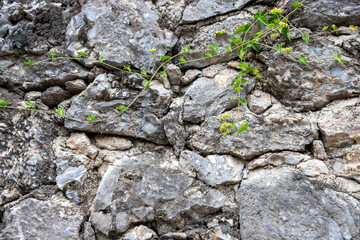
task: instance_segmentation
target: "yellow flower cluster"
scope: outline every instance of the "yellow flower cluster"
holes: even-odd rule
[[[275,39],[279,37],[279,34],[271,34],[271,38],[275,38]]]
[[[284,22],[281,22],[278,24],[282,27],[288,27],[288,24]]]
[[[294,49],[291,47],[287,47],[289,48],[282,48],[282,52],[285,52],[286,54]]]
[[[219,130],[219,132],[223,134],[223,138],[224,137],[228,134],[232,132],[231,129],[232,128],[230,123],[226,122],[222,124]]]
[[[151,53],[153,53],[157,50],[155,49],[149,49],[150,54]]]
[[[268,13],[273,14],[279,13],[280,14],[283,10],[280,8],[275,8],[273,9]]]
[[[225,120],[231,116],[228,114],[224,114],[220,116],[219,119],[221,121]]]
[[[216,31],[216,35],[221,35],[227,32],[223,29],[224,30],[218,31]]]

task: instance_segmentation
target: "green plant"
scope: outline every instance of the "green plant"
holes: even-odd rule
[[[227,114],[223,115],[219,119],[222,123],[219,130],[224,137],[234,131],[238,134],[246,130],[248,126],[246,121],[240,121],[240,106],[248,104],[246,100],[240,97],[240,92],[242,89],[242,84],[247,82],[251,79],[263,81],[263,78],[258,69],[246,63],[246,55],[250,48],[259,53],[264,48],[269,48],[275,50],[277,54],[282,54],[292,61],[299,62],[306,65],[320,59],[312,60],[307,60],[305,54],[300,54],[296,60],[288,54],[292,51],[292,47],[283,47],[285,43],[271,46],[261,42],[268,36],[273,39],[283,36],[286,41],[291,43],[290,32],[293,28],[288,17],[303,5],[304,1],[292,3],[293,11],[284,16],[282,15],[283,9],[275,8],[267,12],[258,12],[252,17],[256,20],[251,24],[246,24],[238,27],[229,41],[229,45],[225,46],[220,46],[216,43],[212,43],[208,48],[199,50],[190,50],[189,44],[182,47],[183,51],[173,56],[162,56],[158,60],[155,55],[156,49],[148,49],[154,59],[159,63],[157,68],[150,74],[144,70],[131,69],[131,65],[126,65],[122,69],[106,63],[106,59],[100,55],[97,59],[87,58],[88,54],[82,51],[76,52],[80,57],[56,57],[56,53],[52,51],[48,53],[50,58],[35,62],[28,59],[24,61],[25,67],[21,69],[11,70],[0,69],[0,71],[7,72],[15,72],[27,69],[36,65],[50,61],[65,60],[92,61],[110,68],[127,73],[135,74],[147,79],[142,82],[144,86],[140,93],[126,106],[122,105],[117,107],[118,113],[112,116],[106,118],[96,119],[96,115],[87,116],[86,119],[76,119],[67,116],[63,107],[59,108],[54,111],[47,111],[36,109],[36,105],[28,100],[25,104],[29,107],[12,107],[10,102],[4,99],[0,99],[0,108],[5,109],[13,109],[43,112],[51,114],[55,114],[67,119],[87,124],[93,124],[105,121],[119,116],[129,109],[147,89],[150,85],[153,79],[161,74],[167,77],[167,71],[166,64],[171,62],[175,65],[179,65],[221,56],[232,52],[237,51],[240,62],[238,66],[241,70],[238,76],[235,77],[232,86],[235,95],[229,101],[236,101],[238,106],[238,110],[235,118]],[[187,61],[185,57],[198,52],[204,52],[204,57]],[[328,25],[321,30],[327,30],[331,33],[339,34],[337,26],[332,25],[330,31]],[[346,64],[341,54],[340,52],[333,58],[342,64]],[[310,35],[297,30],[302,34],[302,38],[306,43],[310,43]],[[218,30],[215,37],[223,37],[225,30]],[[355,31],[357,27],[350,26],[351,31]]]

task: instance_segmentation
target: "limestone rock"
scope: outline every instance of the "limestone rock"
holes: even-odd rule
[[[51,108],[55,107],[62,102],[66,100],[71,97],[70,93],[57,86],[49,88],[41,94],[41,100],[43,103]]]
[[[309,64],[309,66],[299,63],[295,63],[272,51],[263,51],[260,55],[261,61],[265,63],[268,68],[267,70],[269,81],[264,82],[265,89],[271,93],[284,104],[290,106],[299,111],[318,110],[330,102],[337,99],[344,99],[359,95],[360,83],[360,69],[355,65],[350,65],[345,67],[336,61],[330,60],[317,61]],[[300,52],[306,55],[307,59],[328,58],[332,58],[342,51],[326,38],[318,38],[313,40],[308,44],[301,42],[298,43],[290,54],[297,54]]]
[[[270,165],[277,167],[278,167],[285,164],[292,165],[296,165],[300,163],[302,161],[310,160],[311,158],[310,156],[303,154],[295,152],[285,151],[277,153],[269,153],[265,154],[258,158],[249,162],[248,166],[249,170],[251,170],[260,167],[264,167]]]
[[[254,90],[248,97],[248,103],[249,109],[253,112],[257,114],[261,114],[262,113],[266,110],[272,105],[271,96],[270,94],[258,90]]]
[[[111,150],[124,150],[129,149],[133,146],[132,142],[126,139],[112,136],[108,136],[98,135],[94,137],[95,141],[95,144],[100,148]]]
[[[149,69],[155,66],[155,61],[148,49],[156,49],[155,57],[160,58],[175,45],[177,38],[170,30],[160,28],[158,21],[162,17],[156,10],[152,2],[142,0],[130,1],[91,0],[84,4],[80,13],[72,18],[70,23],[67,28],[66,35],[68,45],[68,49],[74,53],[81,50],[92,49],[91,55],[99,55],[103,56],[106,62],[120,67],[129,64],[139,69]],[[87,39],[86,44],[80,44],[83,33]]]
[[[360,99],[355,99],[348,100],[336,103],[323,110],[319,118],[319,127],[322,134],[322,140],[326,149],[331,148],[329,147],[340,148],[348,147],[354,144],[360,142],[360,120],[359,116],[360,110],[360,105],[359,107]]]
[[[329,172],[329,170],[325,164],[325,163],[319,160],[310,160],[302,162],[296,166],[307,176],[313,177],[317,176],[321,174],[328,174]]]
[[[181,79],[182,85],[187,85],[192,82],[192,81],[196,79],[196,77],[200,75],[201,73],[201,71],[196,69],[191,69],[186,71],[184,76]]]
[[[57,177],[57,184],[58,188],[62,190],[66,189],[69,184],[73,185],[72,186],[76,185],[77,187],[81,187],[86,177],[86,173],[87,171],[85,167],[86,166],[81,165],[78,167],[70,167],[65,170],[62,174]]]
[[[72,134],[69,139],[67,139],[66,143],[67,147],[68,147],[77,151],[80,153],[85,155],[93,159],[96,157],[99,151],[91,142],[89,138],[87,137],[85,133],[72,133]]]
[[[32,198],[26,199],[6,211],[3,220],[5,224],[5,229],[2,230],[0,234],[0,239],[21,239],[25,236],[29,239],[53,239],[57,240],[70,239],[80,239],[79,233],[83,219],[79,207],[65,199],[54,196],[49,200],[39,200]]]
[[[185,95],[183,120],[195,123],[202,121],[207,117],[220,114],[225,111],[235,107],[237,103],[228,99],[234,96],[234,91],[230,88],[233,83],[233,79],[237,76],[239,72],[233,69],[226,69],[221,71],[213,79],[205,78],[199,78],[193,82],[191,86],[186,91]],[[247,95],[255,86],[255,81],[251,80],[248,83],[244,84],[243,88],[240,93],[240,97],[244,99]]]
[[[79,79],[77,80],[71,81],[67,81],[65,84],[65,89],[70,92],[75,94],[79,93],[84,90],[86,89],[86,82],[85,84],[84,80]]]
[[[360,234],[359,226],[360,212],[359,202],[349,195],[331,190],[320,185],[314,185],[300,174],[290,168],[285,168],[276,169],[261,169],[250,172],[248,179],[243,180],[237,195],[237,200],[240,207],[240,213],[241,239],[248,239],[252,238],[265,239],[353,239],[359,238]]]
[[[116,216],[116,229],[120,231],[121,232],[126,232],[129,228],[129,218],[127,213],[125,212],[118,212]]]
[[[122,240],[146,240],[153,239],[157,237],[157,234],[152,230],[142,225],[141,225],[139,226],[138,226],[126,233],[121,239]]]
[[[221,124],[217,117],[209,117],[202,126],[190,139],[189,143],[192,148],[196,149],[205,154],[229,154],[244,159],[250,159],[271,151],[304,151],[307,145],[318,138],[318,130],[317,126],[308,120],[276,113],[265,116],[257,116],[249,113],[245,113],[242,119],[247,121],[249,130],[245,131],[238,135],[235,133],[228,135],[224,138],[219,132],[219,128]],[[231,115],[237,114],[234,110]]]
[[[197,0],[188,5],[187,5],[183,13],[182,21],[187,22],[192,22],[206,19],[207,18],[212,17],[219,14],[223,14],[232,11],[240,9],[247,4],[251,0],[243,0],[239,1],[233,0],[225,1],[227,2],[216,0]]]
[[[315,157],[316,158],[322,160],[326,160],[327,158],[327,154],[325,149],[324,146],[323,142],[319,140],[315,140],[312,145],[311,149]]]
[[[200,180],[202,180],[207,184],[214,187],[220,185],[233,184],[238,183],[241,181],[244,164],[239,160],[227,155],[222,156],[214,155],[210,155],[205,158],[193,152],[186,150],[181,153],[180,160],[180,166],[183,171],[187,171],[194,172],[195,176]]]
[[[108,235],[111,228],[112,218],[111,214],[110,213],[96,212],[92,212],[89,220],[90,222],[97,232],[100,232],[106,235],[106,236]]]

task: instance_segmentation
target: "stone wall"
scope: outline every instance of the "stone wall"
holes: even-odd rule
[[[347,239],[360,239],[360,39],[359,30],[350,31],[349,25],[360,25],[360,5],[358,0],[308,0],[290,19],[294,26],[311,35],[309,44],[304,43],[297,31],[292,32],[293,44],[286,44],[314,59],[323,58],[327,60],[313,62],[308,66],[290,61],[272,50],[263,49],[260,53],[250,51],[247,56],[250,63],[260,69],[265,81],[247,82],[240,94],[249,102],[240,108],[241,119],[247,120],[249,129],[241,134],[232,133],[225,137],[219,132],[219,116],[225,113],[237,113],[236,105],[229,100],[233,78],[239,73],[237,54],[171,67],[167,76],[157,77],[131,108],[119,117],[91,125],[72,121],[47,113],[0,109],[0,239],[161,239]],[[206,47],[212,43],[224,44],[237,27],[253,21],[252,14],[281,6],[286,14],[291,11],[292,0],[225,0],[142,0],[122,1],[100,0],[55,1],[35,0],[5,0],[0,3],[0,68],[22,69],[24,59],[43,60],[49,51],[55,51],[60,56],[77,56],[76,52],[83,51],[93,58],[104,56],[105,62],[121,68],[129,63],[134,69],[151,71],[157,64],[148,50],[156,48],[155,57],[178,54],[186,43],[193,51]],[[67,116],[82,119],[95,114],[103,118],[116,114],[115,108],[120,104],[128,105],[141,90],[143,78],[133,74],[124,74],[92,62],[62,60],[40,64],[28,69],[11,73],[0,72],[0,99],[10,100],[13,106],[24,107],[27,100],[34,101],[38,109],[47,110],[64,107]],[[339,35],[321,31],[323,25],[339,25]],[[332,58],[340,51],[347,62],[345,67]],[[221,38],[216,37],[216,31],[225,29],[227,33]]]

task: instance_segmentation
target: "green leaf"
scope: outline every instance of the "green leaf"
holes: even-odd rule
[[[147,73],[144,69],[142,72],[141,70],[141,74],[145,76],[147,76]]]
[[[247,83],[249,81],[243,78],[241,79],[241,83]]]
[[[282,27],[280,30],[281,34],[284,36],[287,41],[291,42],[289,27]]]
[[[256,43],[252,43],[251,47],[257,52],[260,52],[261,51],[259,47]]]
[[[168,76],[166,70],[162,71],[159,73],[167,77]]]
[[[56,56],[56,53],[53,51],[49,52],[48,54],[52,57]]]
[[[254,16],[253,14],[254,19],[266,25],[268,24],[268,21],[266,19],[266,14],[264,12],[258,11]]]
[[[301,54],[298,59],[299,59],[300,62],[306,65],[309,65],[307,62],[306,58],[304,54]]]
[[[0,99],[0,105],[7,105],[11,104],[11,103],[3,99]]]
[[[234,90],[238,85],[237,83],[236,83],[232,85],[232,89]]]
[[[322,31],[328,30],[329,27],[328,26],[324,26],[322,29]]]
[[[242,67],[246,67],[244,68],[249,67],[249,65],[243,62],[241,62],[237,65],[241,68]]]
[[[244,121],[242,123],[241,129],[240,127],[237,133],[238,134],[239,134],[244,131],[247,130],[247,123],[248,122]]]
[[[231,123],[230,123],[232,128],[235,130],[236,130],[236,126],[233,120]]]
[[[102,63],[104,59],[103,55],[102,57],[99,57],[99,62]]]
[[[236,35],[241,32],[243,32],[243,33],[249,30],[250,26],[249,24],[245,24],[247,25],[240,26],[234,33],[234,35]]]
[[[272,23],[270,24],[268,24],[267,27],[272,28],[276,25]]]
[[[171,58],[170,56],[161,56],[161,61],[165,61]]]
[[[230,52],[232,52],[233,49],[232,49],[231,45],[227,46],[226,45],[226,49]]]
[[[212,50],[214,50],[218,55],[219,53],[218,47],[216,43],[214,43],[208,47]]]
[[[35,105],[29,100],[25,102],[26,105],[30,107],[35,107]]]
[[[79,55],[82,56],[87,56],[88,54],[84,52],[80,51],[76,53]]]
[[[240,43],[242,42],[242,38],[230,38],[229,41],[231,44],[235,44]]]
[[[145,80],[141,83],[145,86],[149,86],[151,82],[147,80]]]
[[[239,91],[243,89],[242,87],[237,87],[236,86],[235,91]]]
[[[128,109],[129,108],[123,105],[119,105],[116,109],[119,111],[124,111]]]
[[[299,8],[298,7],[303,5],[303,4],[299,2],[295,2],[291,5],[295,8]]]
[[[241,76],[246,76],[247,74],[247,72],[243,70],[244,71],[242,71],[238,74]]]
[[[244,49],[240,48],[238,50],[238,55],[240,59],[243,59],[245,55],[245,53]]]
[[[338,53],[336,57],[335,55],[335,60],[336,60],[343,65],[345,65],[345,62],[343,61],[341,53]]]
[[[335,31],[336,35],[339,35],[339,33],[338,30],[337,32],[338,28],[336,25],[332,25],[332,29]]]
[[[239,97],[235,98],[243,105],[246,105],[247,104],[247,100],[245,99],[243,99]]]
[[[283,44],[278,44],[280,45],[275,45],[274,47],[278,54],[281,54],[282,52],[282,48]]]
[[[211,58],[213,57],[211,52],[208,52],[204,54],[208,57]]]
[[[89,121],[91,121],[95,119],[97,115],[90,115],[85,118]]]
[[[28,59],[27,58],[24,62],[25,65],[31,65],[35,64],[35,62]]]
[[[131,68],[130,65],[126,65],[125,67],[124,65],[124,69],[127,71],[131,72]]]
[[[302,34],[302,38],[308,45],[309,41],[309,33],[304,33],[306,34]]]
[[[64,118],[65,116],[64,111],[64,107],[59,107],[61,108],[55,109],[56,113],[57,113],[62,117]]]
[[[237,77],[235,77],[235,79],[233,81],[238,84],[239,83],[241,82],[241,78]]]
[[[185,56],[181,56],[179,59],[180,62],[182,63],[186,63],[187,62],[185,58],[183,57]]]
[[[186,45],[182,47],[183,51],[187,53],[190,52],[189,47],[189,45]]]

